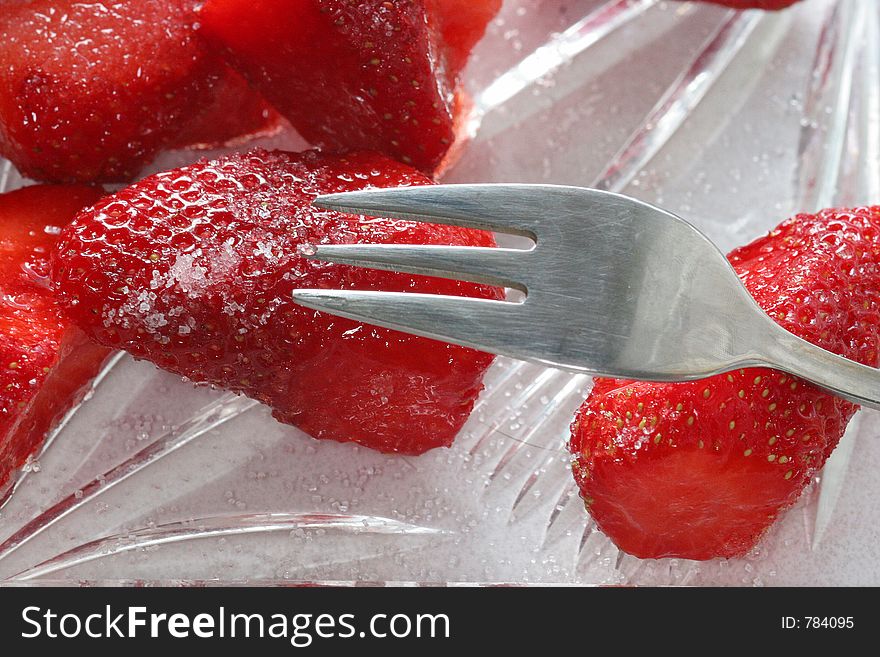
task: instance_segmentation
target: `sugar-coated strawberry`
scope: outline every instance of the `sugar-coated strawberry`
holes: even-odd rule
[[[688,383],[657,383],[599,379],[572,425],[573,470],[587,507],[598,525],[622,550],[643,558],[676,557],[704,559],[742,555],[752,548],[783,510],[793,503],[833,450],[857,407],[804,381],[774,370],[751,368]],[[815,215],[801,214],[785,222],[766,236],[732,252],[728,257],[751,295],[770,316],[789,331],[824,348],[867,365],[877,366],[880,340],[880,207],[825,210]]]
[[[6,5],[0,15],[0,154],[13,161],[23,174],[34,179],[67,182],[129,180],[164,146],[180,143],[183,128],[202,133],[206,129],[187,126],[216,101],[217,87],[222,92],[226,78],[222,61],[198,38],[195,29],[194,0],[133,0],[104,2],[71,0],[33,0]],[[252,116],[246,116],[240,130],[248,130]],[[227,124],[222,131],[236,131]]]
[[[295,4],[279,0],[207,0],[200,11],[202,34],[225,51],[233,65],[312,143],[335,149],[367,149],[382,152],[429,173],[437,168],[456,136],[456,76],[475,41],[481,34],[498,1],[463,3],[474,5],[456,15],[448,10],[434,13],[438,0],[367,0],[355,3],[344,0],[304,0]],[[443,36],[451,41],[445,47]]]
[[[413,169],[376,154],[327,155],[312,151],[301,154],[255,150],[162,173],[145,179],[109,197],[76,218],[63,235],[53,271],[58,292],[74,320],[98,343],[121,348],[189,378],[246,394],[271,406],[277,420],[294,424],[315,437],[357,442],[382,451],[414,454],[451,443],[470,412],[492,358],[487,354],[317,313],[292,303],[292,290],[305,287],[425,292],[497,298],[498,290],[477,285],[317,262],[306,258],[300,250],[319,243],[390,243],[492,245],[492,237],[485,232],[402,221],[359,217],[316,209],[310,204],[317,194],[367,188],[427,184],[431,181]]]
[[[60,417],[78,401],[78,395],[97,372],[109,352],[107,348],[95,345],[86,339],[85,334],[64,317],[49,287],[49,257],[62,227],[85,205],[95,202],[101,195],[100,190],[88,187],[34,186],[0,195],[0,494],[9,485],[11,473],[39,448],[46,434]]]

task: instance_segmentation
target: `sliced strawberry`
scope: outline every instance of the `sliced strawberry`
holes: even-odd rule
[[[487,25],[501,8],[501,0],[428,0],[427,5],[430,19],[435,21],[442,35],[447,71],[453,78],[457,76],[466,64],[472,49],[483,36]]]
[[[745,369],[695,382],[668,384],[600,379],[574,420],[570,448],[574,456],[574,474],[590,512],[599,527],[623,550],[640,557],[681,557],[693,559],[739,556],[751,549],[783,510],[794,502],[836,446],[857,407],[794,377],[769,369]],[[758,304],[786,329],[819,346],[871,366],[877,366],[880,337],[880,206],[850,210],[826,210],[815,215],[800,215],[785,222],[767,236],[732,252],[729,259]]]
[[[49,288],[49,254],[63,226],[84,206],[97,200],[101,195],[100,190],[88,187],[36,186],[0,195],[0,492],[10,482],[10,473],[36,451],[52,426],[78,399],[78,394],[97,372],[108,353],[108,349],[89,343],[84,334],[64,317]]]
[[[318,438],[357,442],[384,451],[414,454],[450,444],[471,410],[491,355],[317,313],[292,303],[292,290],[304,287],[412,291],[497,298],[497,290],[473,284],[315,262],[304,257],[298,249],[319,243],[389,243],[493,245],[490,234],[466,229],[351,216],[311,207],[315,195],[363,188],[429,184],[428,178],[383,156],[367,153],[333,156],[312,152],[297,154],[256,150],[151,176],[115,194],[79,216],[65,232],[54,269],[58,290],[73,318],[99,343],[121,348],[190,379],[241,392],[272,406],[276,419],[296,425]]]
[[[206,91],[201,101],[204,106],[192,116],[188,117],[174,140],[176,146],[192,146],[214,148],[233,144],[254,136],[273,132],[280,125],[281,117],[261,95],[249,87],[244,78],[230,67],[223,65],[220,73],[210,89]]]
[[[194,0],[137,0],[102,2],[67,0],[34,0],[6,6],[0,16],[0,153],[14,162],[23,174],[34,179],[54,181],[118,181],[131,179],[163,146],[181,142],[181,129],[197,130],[187,124],[217,101],[215,85],[223,89],[224,65],[195,34]],[[246,115],[241,126],[227,119],[221,134],[250,129],[252,116]],[[246,101],[238,100],[235,109]]]
[[[423,0],[368,0],[356,3],[339,0],[307,0],[293,4],[279,0],[207,0],[199,13],[204,35],[226,51],[231,61],[310,142],[336,149],[368,149],[383,152],[429,173],[437,168],[455,137],[456,101],[456,76],[473,44],[484,28],[495,2],[479,3],[453,20],[451,11],[435,17]],[[447,48],[443,45],[441,33],[454,41]],[[466,22],[466,16],[482,23]]]

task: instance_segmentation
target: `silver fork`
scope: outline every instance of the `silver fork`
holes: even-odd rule
[[[471,281],[521,290],[527,295],[522,302],[502,301],[410,293],[313,289],[294,290],[294,300],[303,306],[357,320],[494,353],[592,375],[656,381],[689,381],[744,367],[767,366],[799,376],[851,401],[880,409],[880,371],[833,354],[791,334],[766,315],[748,293],[723,254],[697,229],[669,212],[623,195],[592,189],[546,185],[496,184],[488,185],[447,185],[371,190],[321,196],[314,202],[319,208],[475,228],[532,238],[532,249],[402,245],[319,245],[307,256],[319,260]]]

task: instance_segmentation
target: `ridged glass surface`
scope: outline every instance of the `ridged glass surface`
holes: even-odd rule
[[[571,479],[565,447],[570,419],[591,385],[587,378],[500,358],[487,375],[486,390],[454,447],[415,458],[386,456],[353,445],[319,442],[272,420],[267,409],[249,400],[187,383],[150,365],[120,356],[20,477],[0,513],[0,580],[88,582],[334,582],[666,584],[880,584],[880,423],[876,412],[862,411],[816,483],[748,558],[727,561],[639,560],[620,553],[590,522]],[[603,187],[659,204],[693,222],[724,250],[751,240],[794,212],[880,201],[880,11],[875,0],[807,0],[789,11],[773,14],[734,11],[698,3],[649,0],[509,0],[476,52],[465,78],[477,110],[471,125],[472,139],[443,180],[450,182],[543,182]],[[205,152],[165,153],[151,171],[198,159]],[[11,190],[27,183],[7,164],[0,166],[0,189]],[[282,134],[260,144],[299,149],[305,144],[294,134]]]

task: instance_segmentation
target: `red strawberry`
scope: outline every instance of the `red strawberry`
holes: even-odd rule
[[[857,407],[810,384],[774,370],[754,368],[687,383],[668,384],[600,379],[574,420],[570,448],[574,456],[574,473],[588,508],[600,528],[623,550],[642,558],[671,556],[698,559],[738,556],[752,548],[783,509],[793,503],[836,446]],[[812,215],[799,215],[785,222],[767,236],[732,252],[728,258],[759,305],[784,328],[819,346],[871,366],[877,366],[880,337],[880,207],[825,211]]]
[[[224,65],[195,34],[194,0],[137,0],[102,2],[67,0],[33,0],[4,7],[0,22],[0,153],[12,160],[23,174],[34,179],[57,181],[113,181],[131,179],[162,146],[180,141],[179,133],[193,114],[197,115],[215,101],[215,88],[224,78]],[[242,130],[252,127],[247,116]]]
[[[0,345],[0,492],[8,485],[11,472],[36,451],[51,426],[78,400],[77,395],[96,373],[109,352],[106,348],[91,344],[63,315],[48,286],[49,252],[57,240],[61,229],[80,208],[100,198],[100,190],[88,187],[35,186],[0,195]]]
[[[174,145],[183,147],[192,146],[213,148],[231,144],[259,134],[271,132],[280,125],[281,118],[262,96],[250,88],[245,80],[236,72],[228,66],[223,66],[222,71],[211,89],[205,93],[202,102],[205,106],[193,116],[188,117],[174,141]]]
[[[501,0],[428,0],[427,5],[429,15],[437,24],[441,33],[448,73],[454,78],[464,67],[473,48],[482,37],[489,22],[498,12],[501,6]]]
[[[298,250],[310,244],[355,242],[478,245],[492,245],[491,236],[484,232],[401,221],[357,217],[316,209],[310,205],[317,194],[366,188],[429,184],[429,180],[414,170],[377,154],[325,155],[313,151],[300,154],[257,150],[154,175],[126,188],[78,216],[64,234],[54,269],[58,289],[73,318],[99,343],[123,349],[191,379],[238,391],[272,406],[276,419],[298,426],[317,438],[357,442],[384,451],[414,454],[450,444],[470,412],[491,355],[317,313],[292,303],[292,289],[303,287],[400,290],[497,298],[496,290],[473,284],[320,263],[306,259]]]
[[[456,75],[498,1],[474,2],[468,12],[433,11],[436,0],[369,0],[356,3],[339,0],[307,0],[291,4],[282,0],[208,0],[199,12],[205,37],[226,50],[232,63],[258,88],[304,137],[314,143],[336,149],[358,148],[381,151],[430,173],[437,168],[455,137],[456,117]],[[450,40],[448,48],[443,45],[441,35]]]

